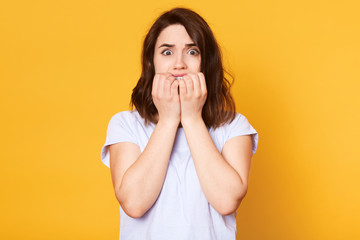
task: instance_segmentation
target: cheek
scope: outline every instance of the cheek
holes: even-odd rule
[[[168,69],[169,61],[166,61],[162,58],[158,58],[154,57],[154,63],[155,73],[163,73],[168,71]]]
[[[155,71],[155,73],[158,73],[159,63],[158,64],[158,60],[155,56],[153,59],[153,60]]]
[[[197,70],[195,71],[200,72],[201,68],[201,59],[197,59],[194,64],[194,70]]]
[[[200,72],[201,68],[201,59],[200,57],[188,56],[187,57],[186,61],[185,59],[185,63],[187,66],[189,71],[192,72]]]

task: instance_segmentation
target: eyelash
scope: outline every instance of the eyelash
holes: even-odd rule
[[[194,49],[191,49],[187,52],[189,53],[191,51],[195,51],[195,54],[191,54],[191,55],[195,55],[195,56],[199,54],[200,52],[198,50]]]
[[[168,49],[166,49],[160,53],[165,56],[172,55],[170,54],[166,54],[166,52],[172,52]]]
[[[172,54],[167,54],[167,52],[171,52],[171,50],[167,49],[166,49],[160,53],[165,56],[167,56],[171,55]],[[189,53],[191,51],[195,51],[195,54],[189,54],[195,56],[201,53],[197,50],[195,49],[191,49],[187,52]]]

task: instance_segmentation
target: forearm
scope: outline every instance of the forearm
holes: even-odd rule
[[[246,193],[247,188],[240,176],[235,170],[223,157],[216,147],[202,119],[201,118],[194,121],[182,122],[186,137],[192,156],[203,192],[211,205],[220,213],[224,215],[230,214],[236,210]]]
[[[155,202],[162,188],[166,174],[171,153],[178,126],[178,123],[174,122],[163,122],[159,121],[152,134],[146,147],[139,157],[132,166],[128,168],[123,177],[117,196],[122,207],[135,216],[139,217],[145,213]]]

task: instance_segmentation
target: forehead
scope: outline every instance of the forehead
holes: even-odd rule
[[[158,37],[156,44],[157,46],[161,44],[166,43],[178,45],[183,45],[191,43],[193,43],[193,41],[188,34],[184,26],[179,24],[175,24],[177,25],[171,25],[162,30]]]

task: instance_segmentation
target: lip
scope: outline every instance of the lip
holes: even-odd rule
[[[175,74],[172,76],[177,77],[182,77],[186,75],[186,73],[182,74]]]

